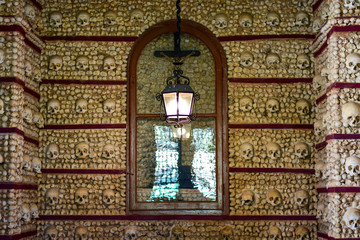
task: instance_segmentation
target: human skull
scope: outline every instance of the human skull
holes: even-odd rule
[[[313,26],[313,30],[316,34],[319,30],[320,32],[320,30],[322,26],[322,21],[321,17],[317,17],[314,19]]]
[[[41,81],[41,73],[39,69],[37,68],[35,68],[33,74],[33,80],[38,83],[42,82]]]
[[[359,209],[352,207],[348,207],[343,217],[343,221],[344,221],[346,226],[351,229],[354,230],[358,230],[358,229],[360,226],[360,209]]]
[[[79,56],[76,60],[76,68],[80,70],[87,70],[89,67],[89,61],[88,57],[84,56]]]
[[[351,156],[347,158],[346,157],[345,166],[345,170],[347,174],[347,175],[352,176],[359,176],[360,172],[360,158],[359,158],[355,156]]]
[[[78,143],[75,148],[75,153],[76,157],[80,159],[84,159],[88,157],[90,152],[89,145],[87,143],[83,142],[79,143]]]
[[[309,191],[304,190],[300,190],[295,193],[295,202],[298,206],[303,208],[308,206],[310,201],[310,196],[308,192]]]
[[[46,203],[53,205],[57,204],[59,201],[59,193],[58,189],[54,188],[51,188],[47,190],[45,194]]]
[[[225,226],[221,229],[220,234],[220,240],[230,240],[234,239],[233,230],[231,226]]]
[[[103,190],[102,199],[105,205],[110,205],[114,203],[115,201],[115,192],[113,191],[114,190],[108,189],[104,191]]]
[[[31,170],[32,164],[31,158],[30,155],[26,154],[24,154],[23,157],[23,169],[29,171]]]
[[[301,226],[297,228],[295,232],[295,240],[308,240],[312,239],[310,237],[310,231],[306,228]]]
[[[310,57],[306,54],[299,54],[297,58],[297,64],[298,68],[303,70],[309,68],[311,64]]]
[[[5,110],[4,112],[5,108],[4,105],[4,101],[0,99],[0,114],[4,114]]]
[[[0,164],[3,164],[4,162],[4,158],[0,153]]]
[[[353,9],[358,7],[359,5],[359,1],[357,0],[344,0],[344,6],[350,9]]]
[[[245,12],[240,14],[240,25],[243,27],[252,27],[253,21],[253,16],[249,13]]]
[[[112,26],[117,24],[116,20],[117,16],[117,14],[113,11],[107,11],[104,16],[104,25],[107,26]]]
[[[31,220],[31,212],[29,204],[22,204],[21,207],[21,213],[22,211],[21,219],[25,222],[27,222]]]
[[[5,53],[4,50],[0,49],[0,64],[3,64],[4,62],[5,57]]]
[[[103,148],[102,153],[102,157],[106,159],[114,159],[115,157],[115,146],[111,144],[106,144]]]
[[[321,120],[319,120],[314,123],[314,128],[315,134],[316,136],[320,136],[322,133],[323,129],[323,125]]]
[[[43,115],[39,112],[35,112],[33,115],[33,119],[32,119],[35,124],[38,128],[43,128],[44,126],[44,119]]]
[[[342,114],[343,120],[345,124],[343,125],[347,125],[351,127],[359,127],[360,121],[360,104],[358,103],[352,102],[348,102],[342,106]]]
[[[27,17],[31,20],[35,20],[36,14],[36,12],[34,6],[30,4],[26,4],[24,7],[26,17]]]
[[[129,226],[125,228],[124,231],[124,240],[135,240],[136,238],[136,228],[131,226]]]
[[[137,22],[142,22],[144,17],[144,14],[142,10],[138,9],[133,9],[135,10],[131,11],[130,16],[130,21],[132,22],[139,23]]]
[[[40,158],[36,157],[33,157],[32,160],[32,168],[35,173],[41,173],[41,163],[42,165]]]
[[[34,219],[39,218],[39,212],[37,204],[33,203],[30,205],[31,215],[31,217]]]
[[[267,24],[271,26],[279,26],[280,24],[280,17],[278,13],[272,11],[270,12],[269,12],[267,16],[266,23]]]
[[[184,239],[184,235],[183,228],[180,226],[173,226],[171,230],[170,236],[170,240],[177,240]]]
[[[322,86],[326,84],[326,78],[323,76],[320,75],[322,74],[318,74],[314,76],[313,83],[314,89],[319,92],[320,91]]]
[[[224,13],[220,13],[216,15],[215,16],[214,21],[215,27],[219,29],[223,29],[227,27],[228,23],[228,18],[226,14]]]
[[[280,109],[280,105],[278,101],[279,100],[274,99],[270,98],[272,99],[267,100],[266,104],[266,108],[267,112],[271,113],[275,113],[279,111]]]
[[[295,144],[295,155],[298,159],[303,160],[307,159],[310,155],[310,148],[308,144],[303,142],[299,142]]]
[[[82,114],[87,112],[88,108],[88,104],[87,100],[83,99],[78,99],[76,102],[75,111],[78,113]]]
[[[116,108],[116,104],[115,100],[111,99],[108,99],[103,102],[103,110],[105,114],[111,114],[115,112]]]
[[[280,229],[278,227],[274,226],[272,227],[270,227],[268,231],[268,237],[269,235],[268,239],[271,240],[282,240],[282,233]]]
[[[49,19],[49,23],[51,27],[60,27],[62,24],[62,16],[61,12],[56,11],[51,13],[50,14]]]
[[[249,190],[243,190],[240,197],[242,205],[250,206],[254,204],[255,202],[255,193],[254,195],[253,191]]]
[[[87,238],[88,232],[87,228],[80,226],[79,226],[75,228],[74,240],[86,240]]]
[[[353,71],[359,71],[360,69],[360,54],[356,53],[351,53],[347,55],[346,60],[346,66],[348,70]]]
[[[310,20],[309,15],[305,12],[301,11],[299,12],[298,12],[296,16],[296,20],[295,25],[300,26],[308,26],[310,24]]]
[[[240,100],[240,110],[244,112],[248,112],[252,110],[253,108],[253,100],[251,98],[247,97],[242,97]]]
[[[87,188],[78,188],[75,193],[75,203],[79,205],[83,205],[89,202],[89,193]]]
[[[281,204],[282,202],[282,196],[280,192],[278,190],[274,189],[269,189],[267,195],[267,202],[273,206],[277,206]]]
[[[90,15],[89,13],[85,11],[81,11],[77,16],[77,25],[82,27],[85,26],[89,25],[90,21]]]
[[[59,156],[59,148],[57,144],[53,143],[52,143],[48,145],[46,149],[46,157],[52,160],[57,159]]]
[[[254,58],[252,53],[248,51],[244,51],[246,52],[242,52],[240,56],[240,64],[245,67],[248,67],[252,65],[254,61]]]
[[[267,157],[272,160],[279,160],[282,154],[281,148],[279,144],[272,142],[271,142],[266,145],[266,147]]]
[[[58,235],[58,231],[55,226],[51,225],[52,226],[48,226],[45,230],[44,235],[44,240],[57,240]]]
[[[252,144],[247,142],[246,142],[241,145],[240,146],[240,155],[246,160],[252,160],[252,159],[254,156],[254,148]]]
[[[307,101],[303,99],[302,99],[296,102],[296,112],[301,116],[305,116],[310,114],[310,103]]]
[[[32,66],[30,62],[26,60],[25,62],[25,66],[24,70],[25,72],[25,76],[31,78],[32,76],[32,72],[33,74],[32,70]]]
[[[62,68],[63,64],[63,60],[62,57],[58,56],[51,56],[49,60],[49,70],[53,70],[58,71]]]
[[[280,62],[280,58],[278,54],[274,53],[269,53],[266,57],[266,62],[268,66],[269,67],[273,67],[277,66]]]
[[[108,71],[111,71],[116,69],[116,65],[115,60],[113,57],[109,56],[109,57],[104,58],[103,64],[103,68]]]
[[[25,122],[29,124],[32,124],[32,112],[31,108],[27,107],[24,107],[23,111],[22,116]]]

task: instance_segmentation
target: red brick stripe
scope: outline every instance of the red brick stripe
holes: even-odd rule
[[[58,41],[62,40],[71,41],[97,41],[108,42],[106,41],[115,42],[133,42],[137,40],[139,38],[135,36],[44,36],[43,35],[42,40],[49,41]]]
[[[24,42],[31,48],[40,54],[41,52],[41,48],[34,44],[30,39],[26,37],[26,32],[24,28],[22,26],[18,25],[0,25],[0,32],[18,32],[25,38]],[[35,34],[34,34],[40,41],[41,39],[41,38]],[[16,17],[14,16],[7,16],[10,17]]]
[[[105,81],[97,80],[59,80],[55,80],[43,79],[41,83],[42,84],[61,84],[66,85],[70,84],[87,85],[126,85],[127,83],[127,81],[113,81],[103,80]]]
[[[143,221],[158,220],[160,221],[165,220],[207,220],[240,221],[251,221],[256,220],[260,221],[264,220],[273,221],[316,221],[316,216],[310,215],[257,215],[230,216],[220,215],[40,215],[40,220],[145,220]]]
[[[324,0],[319,0],[317,1],[316,1],[312,8],[313,8],[313,12],[315,12],[319,7],[323,1]]]
[[[291,173],[310,174],[315,174],[315,170],[313,169],[299,169],[281,168],[229,168],[229,172],[238,173]]]
[[[0,83],[6,82],[15,83],[19,85],[23,88],[25,92],[31,95],[37,99],[39,100],[40,98],[40,94],[29,88],[25,86],[25,82],[18,78],[14,77],[0,77]]]
[[[37,8],[41,11],[42,9],[42,5],[38,2],[35,0],[30,0],[35,6]]]
[[[41,169],[41,172],[44,174],[111,174],[115,175],[126,174],[126,170],[124,169],[120,169],[116,170],[112,169]]]
[[[14,235],[0,235],[0,239],[3,240],[17,240],[37,235],[37,231],[36,230],[34,231],[26,232]]]
[[[246,41],[253,40],[272,39],[315,39],[315,35],[305,34],[284,34],[280,35],[247,35],[227,36],[218,37],[219,42],[238,41]]]
[[[318,232],[317,235],[319,237],[329,240],[359,240],[360,238],[338,238],[330,237],[326,234]]]
[[[126,124],[82,124],[80,125],[45,125],[43,129],[49,129],[47,130],[53,129],[51,130],[66,129],[121,129],[126,128]]]
[[[228,126],[229,128],[238,129],[301,129],[312,130],[314,129],[313,124],[229,124]]]
[[[360,187],[329,187],[327,188],[319,188],[317,189],[318,193],[359,193],[360,191]]]
[[[0,133],[18,134],[22,136],[24,139],[26,141],[36,145],[37,146],[39,146],[39,141],[35,139],[31,138],[27,136],[25,136],[24,132],[21,130],[17,128],[13,128],[15,127],[11,128],[0,128]]]
[[[334,82],[326,89],[326,93],[324,94],[316,100],[316,104],[318,104],[327,99],[327,93],[331,91],[332,89],[341,88],[360,88],[360,83],[348,83],[338,82]]]
[[[0,189],[5,190],[15,189],[24,190],[36,190],[38,189],[38,185],[36,184],[17,183],[6,182],[0,182]]]
[[[312,83],[313,79],[311,78],[228,78],[228,81],[232,83]]]
[[[328,143],[325,141],[323,142],[322,142],[318,144],[316,144],[315,149],[318,150],[326,147]]]

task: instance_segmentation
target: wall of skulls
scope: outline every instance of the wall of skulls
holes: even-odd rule
[[[180,221],[176,220],[166,221],[131,221],[125,220],[122,221],[40,221],[38,237],[41,237],[43,232],[45,236],[54,234],[59,238],[71,236],[78,239],[79,237],[86,238],[133,239],[158,239],[162,240],[169,239],[173,240],[178,239],[199,239],[203,240],[208,239],[245,239],[268,238],[275,236],[273,239],[316,239],[315,231],[317,222],[313,221],[308,222],[304,221],[289,222],[281,221],[213,221],[209,220],[203,221]]]
[[[229,123],[267,123],[290,124],[311,124],[315,116],[312,105],[313,101],[312,90],[312,86],[309,84],[300,84],[230,84],[228,89],[229,119]]]

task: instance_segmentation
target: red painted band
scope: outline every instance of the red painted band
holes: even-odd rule
[[[41,169],[41,172],[44,174],[106,174],[115,175],[126,174],[126,170],[124,169],[120,169],[116,170],[112,169],[111,170],[105,169]]]
[[[50,129],[54,130],[61,129],[121,129],[126,128],[126,124],[82,124],[80,125],[45,125],[43,129]]]
[[[312,83],[313,79],[311,78],[228,78],[229,82],[234,83]]]
[[[40,48],[37,46],[30,40],[26,37],[26,32],[21,26],[17,25],[0,25],[0,32],[18,32],[24,37],[24,41],[28,46],[34,50],[39,53],[41,53],[41,48]],[[39,39],[39,40],[41,39],[37,36]],[[11,16],[14,17],[16,16]]]
[[[321,96],[316,100],[316,104],[318,105],[323,101],[327,99],[327,93],[326,93]]]
[[[0,189],[5,190],[15,189],[22,190],[36,190],[38,189],[38,185],[34,184],[18,183],[4,182],[0,182]]]
[[[331,91],[332,89],[339,88],[360,88],[360,83],[348,83],[338,82],[334,82],[326,89],[326,93],[316,100],[317,105],[326,99],[327,99],[327,93]]]
[[[0,239],[3,240],[17,240],[37,235],[37,231],[36,230],[34,231],[26,232],[14,235],[0,235]]]
[[[326,49],[327,49],[328,45],[327,41],[325,42],[324,42],[322,46],[319,48],[321,49],[318,49],[314,54],[315,59],[317,57]]]
[[[70,84],[87,85],[126,85],[127,83],[127,81],[110,81],[104,80],[106,81],[96,80],[56,80],[43,79],[41,83],[42,84],[62,84],[66,85]]]
[[[99,41],[108,42],[106,41],[115,42],[133,42],[137,40],[139,38],[135,36],[44,36],[43,35],[42,40],[47,41],[58,41],[62,40],[71,41]]]
[[[30,0],[35,6],[37,8],[41,11],[42,9],[42,5],[38,2],[35,0]]]
[[[359,193],[360,191],[360,187],[329,187],[327,188],[318,188],[317,191],[319,193]]]
[[[238,129],[301,129],[312,130],[314,129],[313,124],[229,124],[228,126],[229,128]]]
[[[29,142],[37,146],[39,146],[39,141],[35,139],[29,138],[31,137],[25,136],[25,135],[23,131],[17,128],[13,128],[15,127],[11,128],[0,128],[0,133],[17,134],[23,137],[25,142],[26,141]]]
[[[315,149],[318,150],[322,149],[326,147],[328,143],[325,141],[323,142],[322,142],[318,144],[315,145]]]
[[[315,37],[315,35],[305,34],[285,34],[281,35],[253,35],[233,36],[228,36],[218,37],[219,42],[238,41],[246,41],[253,40],[272,39],[314,39]]]
[[[317,0],[313,6],[312,5],[313,11],[314,13],[319,7],[323,1],[324,0],[318,0],[318,2]]]
[[[15,77],[0,77],[0,83],[4,82],[15,83],[19,85],[23,88],[25,92],[31,95],[37,99],[39,100],[40,98],[40,94],[29,88],[25,86],[25,82]]]
[[[315,170],[313,169],[298,169],[280,168],[229,168],[229,172],[238,173],[291,173],[310,174],[315,174]]]
[[[334,134],[326,136],[326,141],[331,140],[349,140],[354,139],[356,140],[360,139],[360,134]]]
[[[212,220],[235,221],[251,221],[255,220],[284,221],[317,221],[316,216],[308,215],[310,216],[298,215],[300,216],[278,215],[250,215],[236,216],[214,215],[40,215],[40,220],[141,220],[149,221],[152,220],[159,220],[157,221],[166,220],[164,221],[171,220]]]

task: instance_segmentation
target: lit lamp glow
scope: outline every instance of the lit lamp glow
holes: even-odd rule
[[[179,128],[172,126],[172,134],[175,139],[186,139],[190,138],[191,127],[191,123],[184,125],[183,127]]]

